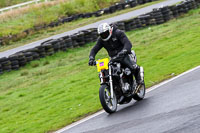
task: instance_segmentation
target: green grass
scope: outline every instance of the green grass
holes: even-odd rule
[[[53,21],[57,20],[61,17],[64,16],[68,16],[79,13],[93,12],[105,7],[107,7],[115,2],[119,1],[117,0],[69,0],[64,2],[62,2],[55,4],[50,4],[36,5],[28,9],[28,11],[18,13],[17,11],[10,17],[5,16],[1,19],[0,20],[0,36],[5,36],[11,34],[15,34],[20,33],[27,29],[33,28],[35,25],[48,24]]]
[[[0,8],[1,8],[14,5],[17,4],[29,1],[31,0],[0,0]]]
[[[31,62],[30,64],[18,71],[14,71],[0,75],[0,132],[5,133],[39,133],[56,130],[81,118],[88,114],[93,113],[101,109],[101,106],[98,97],[98,93],[99,83],[98,74],[95,67],[88,67],[88,57],[90,49],[94,46],[94,42],[83,47],[72,49],[67,52],[60,52],[52,56],[36,61]],[[191,12],[177,20],[173,20],[165,24],[135,31],[127,32],[129,38],[133,44],[133,49],[135,49],[138,59],[138,63],[144,67],[145,73],[145,80],[148,87],[171,77],[173,72],[176,76],[177,75],[200,64],[200,37],[199,33],[200,29],[200,9]],[[105,50],[101,50],[96,59],[107,57],[107,54]]]
[[[119,11],[112,14],[104,15],[100,17],[96,17],[81,19],[72,22],[66,23],[64,24],[53,28],[49,28],[44,30],[42,30],[26,37],[19,41],[15,42],[10,42],[10,45],[5,45],[0,47],[0,52],[4,51],[21,46],[38,40],[49,37],[53,35],[61,33],[72,30],[76,28],[90,24],[98,21],[112,17],[118,15],[135,10],[148,6],[153,4],[158,3],[165,0],[160,0],[158,1],[152,2],[142,5],[137,6],[133,8],[127,8],[129,9]],[[6,27],[2,27],[5,28],[6,30]],[[7,26],[9,26],[8,24]],[[15,26],[14,24],[13,26]],[[10,30],[12,30],[11,28]]]

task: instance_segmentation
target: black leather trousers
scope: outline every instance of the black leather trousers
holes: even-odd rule
[[[136,62],[134,60],[132,55],[130,54],[127,55],[126,54],[124,58],[120,60],[120,62],[122,65],[127,67],[131,70],[137,81],[141,79],[139,78],[141,78],[139,73],[140,71],[140,66],[136,64]]]

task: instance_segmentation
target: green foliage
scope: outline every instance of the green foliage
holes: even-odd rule
[[[71,15],[79,13],[93,12],[99,10],[99,9],[107,7],[115,2],[117,2],[117,0],[90,0],[91,1],[83,0],[73,0],[75,1],[70,1],[66,3],[62,4],[62,9],[65,10],[65,14]]]
[[[0,0],[0,8],[1,8],[14,5],[17,4],[29,1],[31,0]]]
[[[36,62],[31,62],[31,67],[36,68],[34,67],[39,67],[40,66],[40,62],[38,61],[34,61]]]
[[[158,0],[160,1],[156,1],[144,4],[145,5],[140,5],[133,8],[128,8],[124,10],[119,11],[112,14],[104,15],[100,17],[93,17],[89,18],[79,19],[78,20],[63,24],[59,26],[53,28],[49,28],[42,30],[39,31],[34,33],[33,34],[26,37],[16,42],[10,42],[10,45],[5,45],[0,47],[0,52],[3,51],[17,47],[30,43],[34,41],[35,41],[49,37],[53,35],[61,33],[72,30],[75,28],[81,27],[86,25],[89,24],[105,19],[118,15],[125,13],[142,8],[150,5],[158,3],[164,0]],[[5,33],[7,29],[4,27],[6,29],[1,32],[0,33],[1,34]],[[31,23],[29,23],[30,25],[28,26],[32,27]],[[12,30],[11,28],[7,30]],[[13,29],[14,32],[16,30],[14,29]],[[16,26],[18,26],[17,24]],[[21,30],[23,30],[22,28]],[[14,28],[14,25],[13,26]]]
[[[1,30],[0,37],[5,36],[11,34],[15,34],[20,33],[27,29],[33,28],[36,25],[44,24],[48,24],[53,21],[57,20],[61,17],[65,16],[69,16],[73,14],[82,13],[93,12],[98,10],[98,9],[107,7],[112,4],[119,0],[106,0],[108,1],[101,0],[95,1],[97,0],[71,0],[67,1],[63,2],[65,3],[61,3],[54,5],[45,5],[37,7],[31,8],[27,12],[18,14],[19,15],[14,15],[13,17],[9,17],[5,19],[0,20],[0,32]]]
[[[61,52],[38,61],[33,61],[32,63],[46,64],[32,68],[31,63],[17,71],[6,73],[0,76],[0,132],[5,133],[15,132],[18,133],[41,133],[56,130],[81,118],[88,114],[93,113],[101,109],[100,103],[98,97],[98,93],[99,83],[98,74],[95,67],[88,67],[88,55],[94,44],[94,42],[83,47],[68,50],[67,52]],[[200,29],[200,9],[190,12],[182,18],[173,20],[165,24],[144,29],[127,32],[128,37],[133,44],[133,48],[136,52],[140,66],[144,66],[145,74],[145,80],[148,87],[194,67],[200,65],[200,43],[199,33]],[[105,50],[101,50],[95,59],[103,58],[108,56]]]
[[[21,76],[25,76],[28,75],[28,71],[23,71],[21,74]]]

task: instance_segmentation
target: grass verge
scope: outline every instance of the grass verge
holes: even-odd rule
[[[23,9],[15,10],[10,14],[5,14],[0,15],[0,29],[1,31],[0,36],[5,36],[11,34],[15,34],[20,33],[27,29],[34,28],[35,25],[48,24],[53,21],[59,19],[60,17],[73,15],[74,14],[90,12],[93,12],[105,7],[111,6],[114,2],[118,2],[118,0],[97,0],[99,1],[93,0],[57,0],[59,1],[46,2],[33,5],[32,6],[23,8]],[[23,11],[24,8],[25,11]]]
[[[0,132],[7,133],[13,132],[20,133],[40,133],[55,130],[82,118],[87,114],[93,113],[101,109],[100,103],[98,97],[98,93],[99,83],[98,74],[95,67],[88,67],[88,54],[94,43],[78,48],[72,49],[67,52],[61,52],[49,57],[37,61],[33,61],[25,67],[18,71],[14,71],[0,75]],[[145,71],[145,79],[147,87],[149,87],[159,82],[181,73],[196,66],[200,65],[200,43],[199,45],[200,39],[199,33],[200,29],[200,9],[192,11],[180,18],[161,25],[134,31],[127,32],[128,37],[134,45],[133,47],[137,54],[139,64],[143,66]],[[107,57],[106,50],[103,50],[97,55],[97,59]]]
[[[108,18],[125,13],[135,10],[155,4],[165,0],[158,0],[160,1],[156,1],[144,4],[145,5],[140,5],[136,7],[127,9],[125,10],[119,11],[112,14],[104,15],[100,17],[96,17],[81,19],[67,23],[64,24],[53,28],[48,28],[44,30],[42,30],[31,35],[19,41],[15,42],[11,42],[10,45],[1,46],[0,48],[0,52],[4,51],[21,46],[35,41],[49,37],[57,34],[72,30],[76,28],[84,26],[101,20]],[[7,29],[6,28],[5,26],[4,28],[2,24],[2,31],[4,31],[3,29]],[[11,26],[9,29],[12,30]],[[15,26],[16,24],[12,25]],[[1,28],[1,23],[0,26]],[[7,26],[9,26],[8,24]]]
[[[31,0],[0,0],[0,8],[1,8],[14,5],[17,4],[29,1]]]

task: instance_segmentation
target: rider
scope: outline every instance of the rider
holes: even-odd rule
[[[134,75],[138,84],[142,84],[143,82],[143,75],[142,77],[143,68],[136,64],[136,63],[131,55],[132,54],[131,51],[132,45],[131,43],[123,31],[117,29],[115,25],[110,25],[107,23],[103,23],[98,26],[98,33],[100,37],[98,39],[96,44],[92,49],[89,56],[89,65],[91,66],[95,65],[95,57],[99,50],[103,47],[106,49],[112,61],[113,56],[122,57],[124,58],[119,58],[120,60],[119,62],[130,68],[130,69]]]

